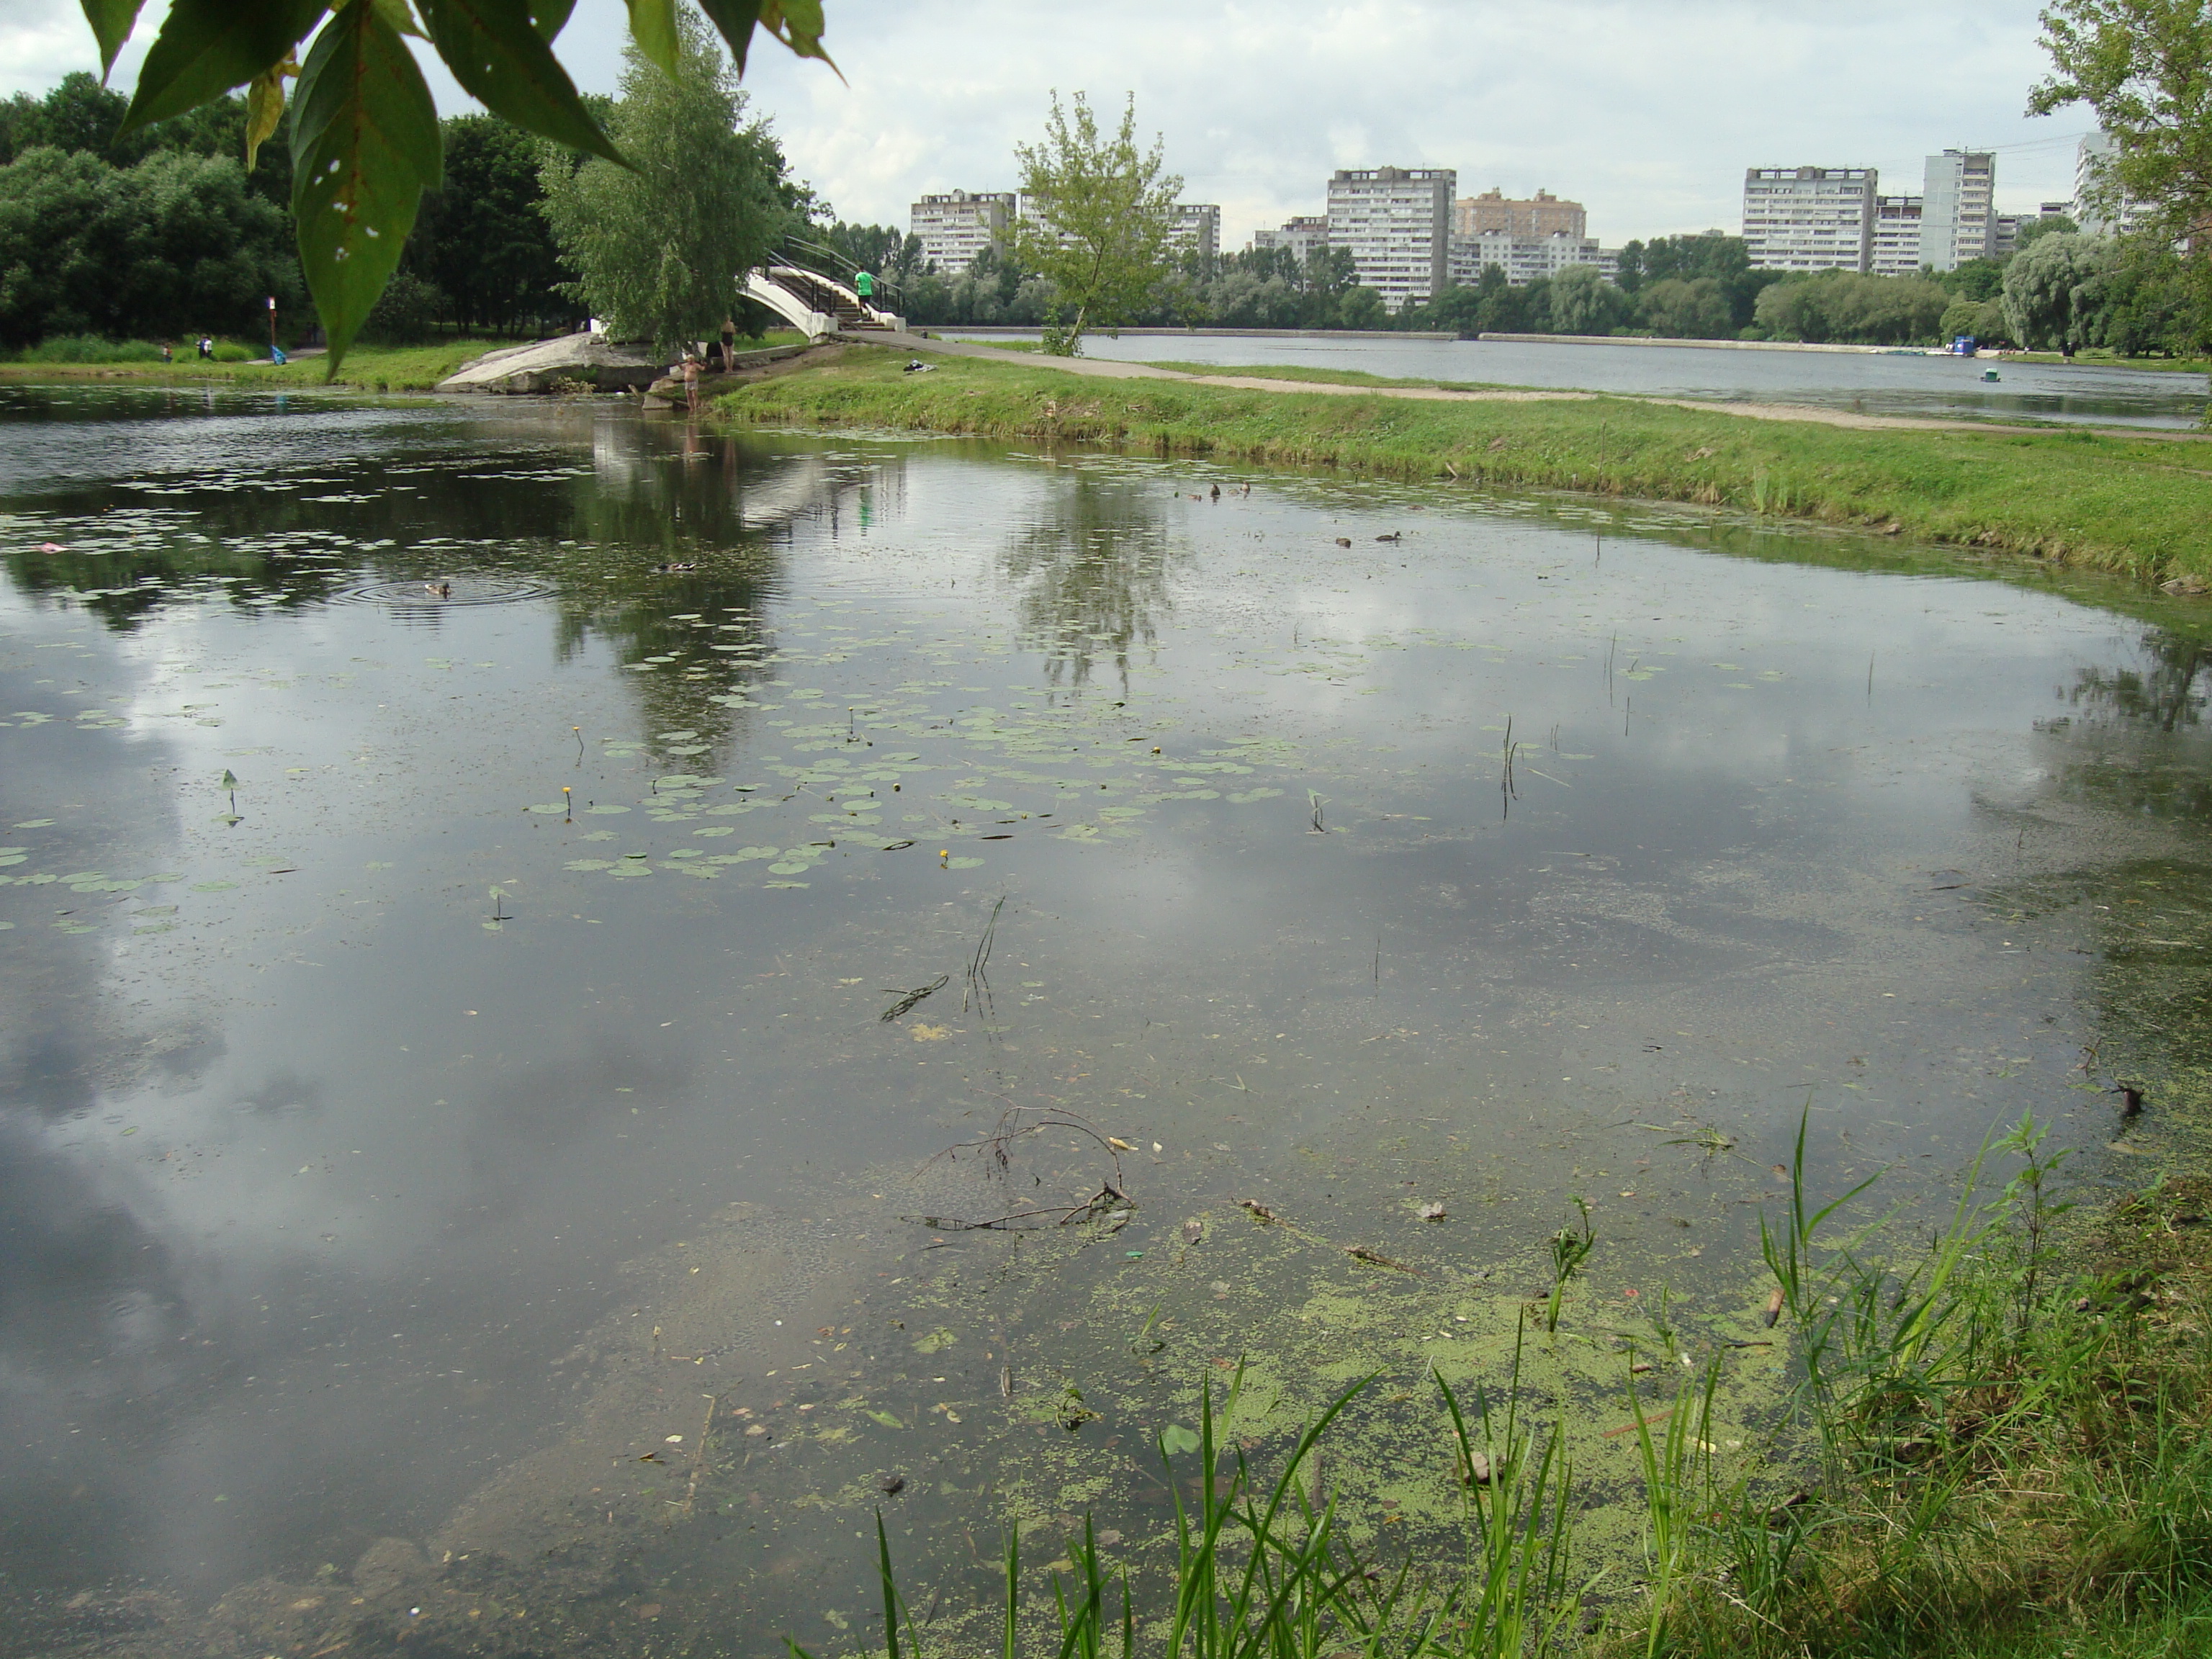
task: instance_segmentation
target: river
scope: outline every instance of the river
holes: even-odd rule
[[[936,1628],[986,1638],[1002,1524],[1020,1522],[1041,1564],[1086,1512],[1141,1574],[1170,1547],[1156,1435],[1195,1422],[1199,1387],[1249,1368],[1234,1433],[1262,1462],[1345,1380],[1376,1369],[1329,1478],[1378,1547],[1420,1547],[1451,1510],[1428,1370],[1497,1384],[1558,1232],[1585,1203],[1599,1246],[1541,1355],[1549,1399],[1589,1409],[1588,1478],[1626,1482],[1623,1344],[1736,1353],[1720,1403],[1743,1449],[1784,1363],[1762,1340],[1757,1224],[1808,1110],[1808,1176],[1824,1192],[1881,1172],[1881,1202],[1942,1206],[1990,1124],[2031,1110],[2127,1171],[2166,1145],[2160,1113],[2121,1133],[2109,1079],[2153,1052],[2132,1010],[2204,951],[2200,613],[2119,585],[1711,514],[867,434],[714,435],[598,400],[450,400],[18,386],[0,404],[0,1652],[758,1653],[785,1632],[819,1652],[873,1640],[875,1512]]]
[[[1117,337],[1092,334],[1084,337],[1085,355],[1101,359],[1228,367],[1266,365],[1361,372],[1389,378],[1604,392],[1711,401],[1796,404],[1865,414],[2173,428],[2192,427],[2203,417],[2208,394],[2207,375],[2098,364],[2045,364],[1896,352],[1852,352],[1416,339],[1380,335],[1365,337],[1134,334]],[[955,339],[1035,341],[1034,330],[969,335],[950,326],[937,331]]]

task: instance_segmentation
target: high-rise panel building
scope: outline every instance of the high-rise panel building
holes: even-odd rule
[[[1863,272],[1869,268],[1879,176],[1875,168],[1796,167],[1747,168],[1743,194],[1742,233],[1754,268],[1796,271],[1833,270]]]
[[[1994,206],[1995,155],[1964,149],[1948,149],[1927,158],[1925,167],[1920,263],[1938,271],[1949,271],[1969,259],[1995,258],[1997,234]]]
[[[1216,204],[1178,204],[1176,219],[1170,233],[1168,246],[1176,253],[1196,252],[1201,259],[1211,263],[1219,253],[1221,209]]]
[[[1921,226],[1924,199],[1918,196],[1876,196],[1868,269],[1875,275],[1909,276],[1919,273],[1921,256]]]
[[[1462,238],[1475,238],[1498,233],[1524,240],[1540,240],[1560,234],[1578,241],[1587,237],[1587,210],[1578,202],[1563,200],[1540,189],[1528,199],[1506,198],[1498,187],[1480,195],[1459,198],[1455,204],[1453,234]]]
[[[957,190],[945,194],[927,195],[910,206],[910,234],[921,240],[923,259],[946,274],[963,273],[987,247],[1003,246],[1011,234],[1018,199],[1013,192],[973,193]]]
[[[2141,204],[2122,198],[2116,204],[2099,200],[2102,173],[2117,152],[2117,145],[2110,134],[2100,130],[2083,137],[2077,148],[2072,216],[2081,232],[2093,234],[2116,234],[2136,228],[2144,216]]]
[[[1449,278],[1449,239],[1457,174],[1451,169],[1382,168],[1336,171],[1328,184],[1328,243],[1351,252],[1357,283],[1376,291],[1391,312],[1426,301],[1444,287]]]

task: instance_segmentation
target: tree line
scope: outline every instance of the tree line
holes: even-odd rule
[[[883,227],[817,226],[829,210],[795,182],[764,123],[746,120],[736,79],[757,25],[801,56],[823,57],[818,4],[716,11],[727,62],[700,20],[673,0],[635,0],[621,99],[579,94],[539,29],[507,29],[465,51],[441,34],[432,46],[467,88],[501,114],[437,122],[406,40],[406,0],[340,0],[300,68],[283,47],[322,13],[278,0],[239,0],[234,8],[173,8],[128,102],[83,75],[0,107],[0,345],[75,331],[115,335],[250,328],[272,296],[284,310],[310,289],[340,351],[358,329],[397,338],[432,326],[551,327],[587,312],[662,343],[707,331],[737,303],[729,274],[769,255],[884,271],[915,322],[1036,321],[1054,349],[1073,349],[1085,327],[1149,322],[1236,326],[1368,327],[1919,343],[1948,335],[2181,354],[2205,349],[2212,322],[2212,29],[2182,0],[2055,0],[2042,19],[2054,73],[2030,98],[2035,113],[2086,102],[2118,148],[2091,191],[2106,218],[2123,202],[2143,210],[2138,232],[2114,240],[2046,226],[2008,262],[1908,276],[1753,272],[1741,240],[1713,234],[1628,245],[1613,284],[1581,266],[1516,289],[1495,270],[1388,319],[1334,250],[1302,264],[1263,252],[1202,260],[1169,252],[1179,180],[1135,143],[1133,106],[1109,134],[1079,94],[1065,111],[1055,94],[1044,139],[1017,149],[1024,194],[1047,204],[1047,225],[1022,225],[1011,246],[958,275],[915,269],[912,240]],[[138,7],[85,0],[86,12],[110,64]],[[295,75],[289,149],[271,144]],[[243,97],[222,88],[250,64],[258,64]]]
[[[492,113],[453,116],[439,122],[442,181],[426,192],[394,273],[360,330],[366,341],[407,344],[445,332],[537,334],[568,331],[588,314],[604,317],[623,334],[668,344],[713,331],[738,303],[726,278],[803,235],[817,207],[763,121],[750,118],[733,73],[701,27],[684,27],[682,74],[672,79],[634,51],[617,99],[588,99],[596,117],[646,163],[641,175],[543,139]],[[313,337],[314,319],[295,242],[289,147],[262,143],[250,173],[244,162],[248,100],[228,95],[172,119],[121,133],[128,100],[77,72],[40,98],[21,93],[0,104],[0,348],[76,337],[155,342],[209,334],[265,341],[272,296],[286,343]],[[774,319],[763,312],[746,319],[754,332]]]

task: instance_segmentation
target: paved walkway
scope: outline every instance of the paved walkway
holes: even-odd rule
[[[2164,428],[2033,426],[1920,417],[1872,416],[1806,405],[1742,402],[1716,402],[1565,390],[1389,386],[1296,380],[1230,374],[1194,374],[1137,362],[1059,357],[902,333],[872,333],[855,337],[907,353],[978,358],[1095,378],[1167,380],[1197,386],[1348,397],[1375,397],[1422,401],[1506,403],[1590,401],[1602,396],[1741,418],[1825,424],[1844,428],[1938,431],[1953,434],[2013,436],[2023,433],[2092,431],[2105,435],[2154,441],[2195,442],[2212,441],[2212,434]]]

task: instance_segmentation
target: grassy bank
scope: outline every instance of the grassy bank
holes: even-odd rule
[[[939,357],[935,374],[908,376],[889,351],[859,348],[837,364],[783,377],[718,399],[717,413],[736,422],[904,427],[1024,441],[1097,442],[1160,453],[1340,468],[1374,476],[1469,486],[1562,488],[1869,526],[1924,539],[2002,550],[2159,580],[2183,574],[2212,578],[2212,446],[2081,431],[2031,431],[1968,426],[1941,430],[1861,429],[1805,422],[1756,420],[1616,397],[1538,402],[1436,401],[1230,389],[1146,380],[1105,380],[988,360]]]
[[[1790,1355],[1793,1389],[1776,1420],[1756,1429],[1715,1408],[1720,1376],[1769,1342],[1726,1343],[1694,1372],[1666,1330],[1620,1353],[1622,1414],[1640,1449],[1641,1491],[1599,1498],[1641,1507],[1643,1559],[1601,1570],[1577,1547],[1578,1517],[1595,1497],[1566,1461],[1567,1426],[1539,1412],[1551,1347],[1593,1339],[1571,1319],[1553,1332],[1559,1299],[1531,1301],[1510,1372],[1493,1394],[1431,1382],[1444,1409],[1437,1455],[1462,1471],[1466,1540],[1439,1559],[1384,1559],[1379,1536],[1337,1509],[1316,1470],[1334,1418],[1366,1385],[1355,1384],[1295,1442],[1235,1440],[1209,1389],[1197,1431],[1170,1426],[1156,1444],[1176,1490],[1192,1492],[1150,1571],[1126,1576],[1089,1531],[1008,1540],[1004,1655],[1129,1653],[1486,1659],[2138,1659],[2212,1651],[2212,1269],[2211,1182],[2172,1177],[2115,1204],[2062,1245],[2061,1163],[2027,1120],[1988,1147],[1946,1226],[1908,1238],[1813,1204],[1802,1188],[1803,1136],[1791,1190],[1762,1228],[1774,1289],[1768,1329]],[[890,1653],[950,1651],[900,1589],[898,1569],[878,1528]],[[1553,1254],[1564,1285],[1578,1261],[1570,1232]],[[1064,1559],[1024,1572],[1039,1548]]]
[[[249,386],[304,387],[325,384],[326,360],[319,355],[274,366],[265,357],[243,362],[202,361],[181,349],[175,362],[27,362],[0,363],[0,382],[39,383],[120,380],[165,384],[234,384]],[[409,347],[358,346],[349,352],[334,384],[356,389],[381,391],[428,390],[470,359],[519,343],[514,341],[470,339]]]
[[[2002,355],[2006,362],[2119,368],[2156,373],[2212,374],[2212,359],[2137,357],[2124,356],[2106,349],[2084,349],[2070,359],[2057,352],[2007,352]]]
[[[155,361],[0,362],[0,383],[123,380],[164,384],[236,384],[251,386],[308,386],[329,384],[360,390],[393,392],[430,390],[467,362],[492,351],[514,349],[527,341],[478,338],[453,340],[415,346],[356,346],[349,352],[336,380],[325,382],[327,360],[319,355],[272,366],[264,355],[253,361],[201,361],[181,346],[173,364]],[[741,350],[805,342],[804,337],[793,331],[777,331],[758,340],[740,341]]]

